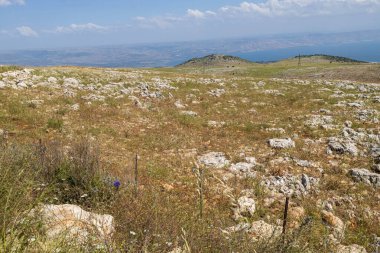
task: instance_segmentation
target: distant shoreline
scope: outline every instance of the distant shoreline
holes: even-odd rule
[[[216,47],[212,50],[212,44],[200,44],[195,46],[191,44],[176,44],[172,46],[162,45],[140,46],[130,47],[116,46],[108,48],[101,48],[97,47],[89,48],[80,48],[48,50],[21,50],[6,52],[0,52],[0,65],[41,66],[78,66],[119,68],[126,67],[153,68],[151,67],[173,67],[190,59],[196,57],[202,57],[206,55],[215,53],[236,56],[249,61],[260,63],[269,63],[293,57],[300,54],[302,55],[323,54],[345,57],[361,61],[376,63],[380,63],[380,41],[362,41],[364,42],[346,43],[338,43],[326,45],[300,46],[243,52],[243,50],[234,50],[233,45],[229,44],[229,48],[225,50]]]

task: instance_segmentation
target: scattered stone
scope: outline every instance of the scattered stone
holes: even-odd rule
[[[258,87],[262,87],[266,85],[267,84],[263,81],[259,81],[257,84]]]
[[[110,215],[102,215],[85,211],[77,205],[65,204],[63,205],[44,205],[37,209],[32,210],[32,215],[36,215],[41,221],[46,232],[47,238],[51,240],[65,238],[71,242],[74,242],[80,244],[88,242],[90,240],[94,242],[97,246],[101,248],[106,246],[105,243],[109,242],[114,232],[114,218]]]
[[[224,121],[219,122],[217,121],[208,121],[208,126],[211,127],[216,127],[214,128],[222,127],[226,124],[225,123]]]
[[[77,94],[77,93],[70,89],[64,89],[63,94],[65,97],[72,98],[76,96]]]
[[[380,164],[380,146],[375,146],[377,147],[372,147],[370,151],[370,154],[373,159],[375,164]]]
[[[339,154],[343,154],[347,153],[351,155],[356,156],[358,155],[358,150],[354,142],[349,139],[341,139],[334,137],[328,139],[328,144],[327,153],[330,154],[335,153]]]
[[[54,77],[50,77],[46,80],[50,83],[53,83],[54,84],[58,82],[58,79]]]
[[[177,107],[175,108],[182,109],[186,108],[186,105],[182,104],[183,103],[179,100],[178,100],[173,104]]]
[[[378,113],[378,111],[373,109],[365,109],[363,110],[358,110],[356,113],[356,118],[361,121],[374,121],[372,122],[376,123],[378,122],[378,118],[377,120],[376,116]]]
[[[77,88],[80,86],[80,82],[77,79],[73,78],[65,78],[63,81],[63,86],[68,87]]]
[[[91,94],[88,95],[80,97],[85,100],[98,101],[105,101],[105,96],[101,95]]]
[[[285,95],[278,90],[266,90],[262,93],[266,94],[270,94],[276,96],[283,96]]]
[[[238,200],[235,208],[233,209],[234,213],[234,219],[237,220],[243,217],[252,217],[256,209],[256,207],[255,200],[246,196],[243,196],[238,199]]]
[[[262,220],[257,221],[253,222],[248,232],[252,237],[255,241],[265,241],[267,242],[271,240],[274,240],[281,235],[282,229],[282,227],[269,224]]]
[[[0,81],[0,89],[2,89],[6,87],[6,84],[2,81]]]
[[[209,167],[219,169],[223,168],[229,165],[230,162],[226,158],[223,152],[211,152],[209,153],[208,153],[199,157],[198,160],[199,163],[207,167]]]
[[[371,185],[375,187],[380,187],[380,174],[376,173],[373,173],[366,169],[351,169],[350,171],[349,169],[349,174],[353,179],[354,181],[358,182],[362,182],[366,184]]]
[[[72,105],[71,108],[72,110],[77,111],[80,109],[80,105],[76,103],[77,104]]]
[[[281,193],[285,195],[291,195],[300,196],[307,193],[307,192],[315,187],[319,182],[318,178],[311,177],[304,174],[300,176],[294,176],[289,174],[284,176],[270,176],[263,180],[261,184],[267,188],[271,191],[275,191]]]
[[[293,160],[296,164],[297,165],[301,167],[309,168],[314,166],[315,165],[311,162],[306,160],[293,159]]]
[[[347,246],[341,245],[339,244],[336,248],[336,253],[367,253],[366,249],[364,247],[354,244]]]
[[[332,213],[325,210],[323,210],[321,214],[322,218],[322,219],[328,226],[332,228],[332,232],[335,238],[339,240],[343,238],[345,229],[345,225],[343,221]]]
[[[164,183],[162,183],[161,186],[163,190],[168,191],[172,191],[174,188],[174,186],[170,184]]]
[[[305,120],[305,125],[312,128],[322,127],[324,129],[330,129],[334,128],[333,124],[332,126],[333,120],[332,116],[318,115],[312,115],[306,122]]]
[[[39,100],[35,99],[37,100],[30,100],[26,101],[27,105],[30,107],[36,108],[37,107],[43,104],[44,102],[44,100]]]
[[[327,109],[320,109],[319,112],[325,114],[331,114],[331,111]]]
[[[359,108],[363,106],[362,103],[356,102],[350,102],[346,104],[348,105],[346,106],[353,107]]]
[[[290,206],[288,215],[289,219],[289,222],[288,227],[291,228],[295,228],[299,227],[299,226],[303,220],[303,219],[305,216],[305,210],[303,207],[299,206],[297,207],[291,207]]]
[[[282,128],[266,128],[265,130],[268,132],[276,132],[282,134],[286,133],[284,132],[286,131]]]
[[[295,147],[295,145],[294,141],[289,138],[285,139],[269,139],[269,146],[273,148],[280,149],[287,148],[291,148]]]
[[[380,164],[375,164],[372,166],[372,170],[377,173],[380,173]]]
[[[198,113],[197,113],[193,111],[181,111],[181,114],[184,115],[194,117],[198,116]]]
[[[301,178],[301,182],[304,187],[306,190],[310,190],[311,186],[309,177],[305,174],[302,174]]]
[[[215,89],[210,91],[207,93],[213,96],[218,97],[219,97],[224,94],[226,93],[225,89]]]
[[[255,160],[253,163],[247,162],[241,162],[234,164],[233,164],[229,167],[229,171],[236,175],[240,178],[252,178],[256,177],[256,174],[252,169],[256,164]]]

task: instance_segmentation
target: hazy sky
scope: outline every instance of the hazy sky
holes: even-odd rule
[[[380,29],[380,0],[257,0],[247,1],[225,0],[79,0],[0,0],[0,50],[36,48],[45,48],[121,44],[143,42],[162,42],[219,38],[259,36],[268,34],[328,32],[339,32],[363,30]]]

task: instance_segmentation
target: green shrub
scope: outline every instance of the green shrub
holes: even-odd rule
[[[55,118],[49,118],[47,124],[47,128],[51,129],[62,130],[63,126],[63,120]]]

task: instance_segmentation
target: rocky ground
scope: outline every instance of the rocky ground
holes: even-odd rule
[[[127,189],[134,177],[134,160],[137,153],[139,164],[139,191],[141,202],[148,203],[152,189],[182,208],[184,218],[178,218],[171,233],[155,228],[153,235],[145,229],[150,225],[129,221],[117,209],[105,207],[92,210],[116,216],[114,228],[107,227],[107,231],[113,231],[115,243],[134,245],[133,250],[139,251],[144,247],[153,252],[233,252],[249,252],[248,248],[231,249],[224,246],[197,242],[190,226],[180,223],[189,216],[198,216],[198,200],[202,197],[202,211],[208,226],[207,235],[216,230],[225,241],[242,235],[253,245],[269,244],[281,237],[285,197],[290,197],[290,203],[287,228],[289,252],[315,252],[322,248],[327,252],[372,252],[379,242],[380,230],[380,82],[368,83],[352,80],[305,79],[270,77],[263,77],[258,73],[237,74],[215,70],[203,73],[171,69],[103,69],[62,67],[61,68],[3,69],[0,74],[0,137],[3,144],[59,141],[68,147],[78,138],[86,138],[99,145],[101,165],[111,177],[120,182],[120,190]],[[269,247],[259,252],[277,252]],[[177,208],[169,206],[168,215]],[[161,240],[153,240],[153,236],[165,238]],[[129,230],[129,236],[121,240]],[[66,204],[53,202],[43,204]]]

